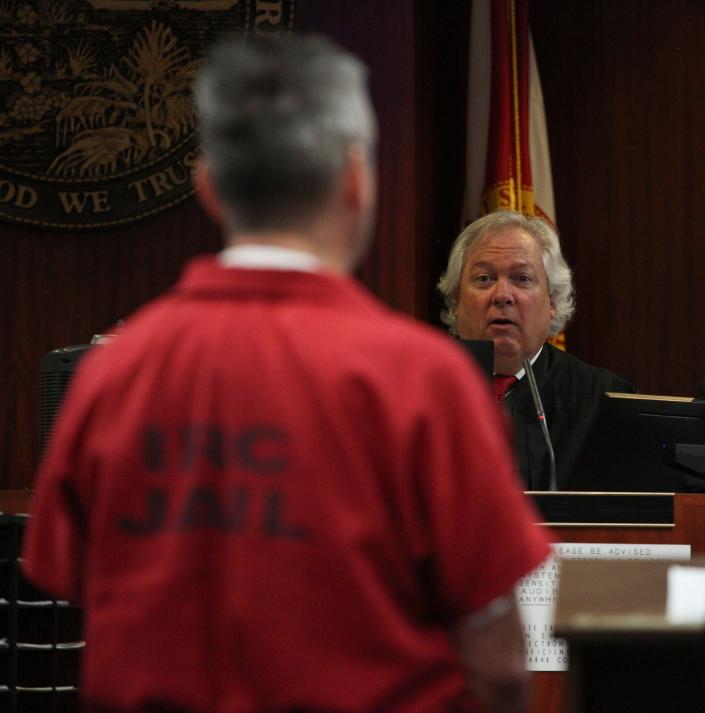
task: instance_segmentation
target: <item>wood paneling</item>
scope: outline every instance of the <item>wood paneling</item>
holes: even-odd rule
[[[0,343],[0,372],[2,379],[0,425],[0,489],[21,488],[30,485],[37,462],[39,433],[39,359],[54,348],[89,342],[94,334],[102,332],[174,283],[184,261],[195,254],[215,251],[220,243],[218,230],[206,217],[192,198],[162,215],[117,231],[98,231],[87,233],[48,233],[2,224],[2,263],[0,267],[0,287],[4,308],[0,319],[5,337]]]
[[[296,26],[299,32],[325,33],[359,56],[369,67],[370,88],[379,123],[378,167],[379,177],[379,200],[377,233],[368,258],[361,269],[360,276],[377,295],[391,305],[413,314],[420,313],[415,275],[417,270],[415,192],[416,166],[415,135],[417,124],[415,114],[415,71],[414,38],[415,16],[410,3],[400,0],[381,3],[369,0],[352,3],[332,3],[325,0],[308,0],[297,5]]]
[[[2,490],[0,493],[0,513],[8,515],[25,514],[29,512],[30,496],[30,492],[26,490]]]
[[[705,203],[699,194],[705,178],[705,57],[701,34],[705,23],[705,3],[689,0],[673,0],[663,3],[634,0],[532,0],[531,20],[544,93],[553,162],[557,217],[567,256],[575,272],[578,295],[578,314],[568,330],[568,348],[584,359],[633,376],[643,392],[692,395],[705,375],[705,331],[699,317],[705,303],[702,275],[705,258]]]

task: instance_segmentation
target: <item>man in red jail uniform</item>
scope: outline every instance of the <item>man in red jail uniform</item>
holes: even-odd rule
[[[362,62],[321,37],[226,42],[214,49],[197,85],[204,156],[194,179],[202,204],[223,227],[225,250],[189,263],[176,287],[129,318],[114,341],[89,352],[75,378],[39,474],[24,549],[24,571],[38,586],[84,607],[86,644],[81,690],[88,713],[316,713],[521,711],[526,691],[521,631],[513,592],[515,583],[548,556],[548,543],[520,489],[502,419],[479,373],[446,337],[389,310],[351,277],[370,243],[377,192],[374,155],[376,129]]]

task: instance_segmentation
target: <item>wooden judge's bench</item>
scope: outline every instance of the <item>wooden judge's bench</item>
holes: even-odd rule
[[[705,555],[705,494],[689,493],[663,494],[584,494],[536,493],[532,495],[541,509],[550,514],[546,519],[553,522],[550,526],[555,542],[572,543],[621,543],[639,545],[690,545],[692,558]],[[569,694],[570,680],[576,666],[571,649],[569,671],[533,671],[530,713],[587,713],[593,709],[583,705]],[[680,672],[692,678],[696,671],[683,671],[685,662],[677,656],[665,657],[657,675],[651,669],[648,675],[656,677],[656,682],[667,689],[671,679]],[[630,713],[647,713],[658,710],[668,713],[675,711],[705,710],[705,699],[701,699],[702,704],[695,708],[677,708],[670,706],[662,708],[632,707],[621,703],[613,708],[604,707],[594,713]],[[630,668],[638,675],[639,655],[635,655],[629,663]],[[647,637],[636,644],[642,652],[650,646]],[[618,674],[613,680],[615,695],[621,682]],[[608,651],[616,651],[615,645],[607,643]],[[672,505],[672,513],[669,518],[669,501]]]
[[[65,602],[54,602],[32,590],[22,580],[17,560],[24,518],[20,515],[28,511],[29,491],[0,491],[0,538],[0,710],[9,713],[78,713],[78,668],[82,643],[80,639],[80,612]],[[543,513],[557,543],[628,543],[636,545],[690,545],[692,557],[705,556],[705,494],[655,494],[529,493]],[[530,713],[592,713],[592,709],[580,707],[569,693],[569,685],[574,671],[533,671]],[[624,707],[621,703],[615,711],[641,713],[657,709]],[[663,664],[676,670],[684,662],[673,656]],[[668,672],[664,667],[659,673],[666,681]],[[671,713],[677,709],[663,708],[664,713]],[[594,713],[612,713],[604,708]]]

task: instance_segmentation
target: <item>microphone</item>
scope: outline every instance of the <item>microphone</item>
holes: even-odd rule
[[[544,411],[533,370],[529,359],[524,359],[523,365],[528,381],[529,386],[534,403],[538,419],[546,445],[549,457],[550,490],[554,491],[557,490],[555,457],[546,422]]]

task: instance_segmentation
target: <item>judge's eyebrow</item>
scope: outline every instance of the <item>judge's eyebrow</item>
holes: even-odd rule
[[[485,261],[471,262],[469,266],[471,270],[478,269],[491,270],[495,270],[496,266],[493,263]],[[535,266],[531,263],[527,262],[521,262],[510,265],[510,271],[523,270],[536,270]]]

